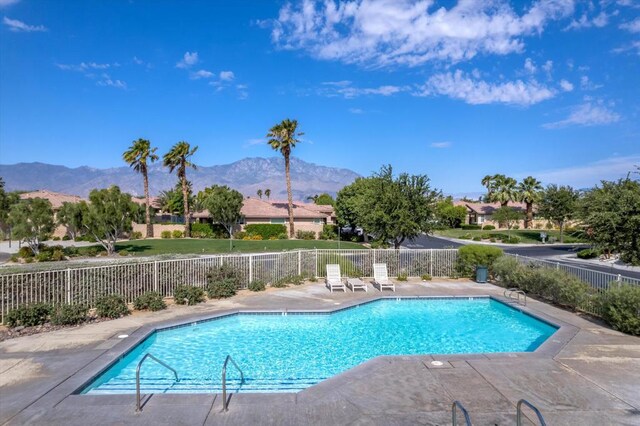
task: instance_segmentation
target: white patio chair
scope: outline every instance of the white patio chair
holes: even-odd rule
[[[387,265],[384,263],[377,263],[373,265],[374,275],[374,284],[378,286],[381,292],[385,288],[392,289],[395,293],[395,284],[391,281],[390,281],[388,276]]]
[[[346,287],[342,279],[340,271],[340,265],[336,264],[326,264],[326,285],[332,293],[336,289],[341,289],[346,293]]]

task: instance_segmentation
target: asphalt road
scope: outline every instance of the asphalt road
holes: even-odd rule
[[[618,268],[614,268],[613,265],[607,266],[594,265],[553,258],[555,259],[548,259],[555,256],[570,254],[582,248],[580,245],[564,244],[566,245],[542,245],[534,247],[512,247],[504,248],[505,252],[529,257],[544,258],[568,265],[580,267],[596,271],[622,275],[633,278],[640,279],[640,272],[626,270]],[[414,240],[403,243],[403,247],[414,249],[433,249],[456,248],[464,244],[462,244],[433,236],[422,235]]]

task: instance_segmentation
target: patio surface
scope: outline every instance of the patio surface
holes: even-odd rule
[[[137,314],[125,318],[37,335],[17,338],[0,343],[0,424],[86,425],[129,424],[249,425],[258,424],[296,425],[446,425],[451,424],[451,402],[462,401],[475,425],[515,425],[516,402],[523,397],[540,409],[548,425],[640,425],[640,339],[617,332],[577,315],[530,299],[526,310],[561,325],[561,330],[533,354],[510,354],[379,357],[296,394],[238,394],[231,397],[228,413],[221,413],[221,394],[160,394],[147,397],[143,412],[135,413],[135,395],[71,395],[80,386],[153,326],[236,310],[326,310],[380,297],[380,292],[371,288],[368,293],[331,293],[319,282],[259,293],[243,292],[233,298],[189,307],[171,306],[166,312]],[[502,295],[502,289],[489,284],[481,285],[464,281],[440,281],[425,283],[413,282],[397,284],[397,296]],[[429,363],[434,359],[444,361],[438,368]],[[117,339],[119,334],[130,334],[130,339]],[[534,415],[525,410],[530,420]]]

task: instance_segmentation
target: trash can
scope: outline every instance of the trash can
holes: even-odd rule
[[[488,268],[487,266],[477,265],[476,268],[476,282],[479,283],[485,283],[487,282],[488,274]]]

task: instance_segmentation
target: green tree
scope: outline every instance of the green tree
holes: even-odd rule
[[[579,193],[569,186],[559,186],[555,185],[548,185],[544,191],[540,200],[538,212],[543,217],[556,223],[560,228],[560,243],[564,242],[564,229],[566,222],[574,217],[577,209],[577,202],[579,198]]]
[[[640,265],[640,182],[625,178],[615,182],[605,181],[587,192],[579,203],[579,217],[587,230],[586,234],[596,247],[606,251],[619,253],[622,261],[635,265]]]
[[[86,202],[82,201],[77,203],[64,202],[58,211],[56,217],[59,224],[66,227],[68,235],[73,239],[77,238],[81,233],[83,229],[83,219],[88,209]]]
[[[507,206],[510,201],[518,200],[518,192],[516,188],[517,182],[515,179],[501,174],[497,174],[492,176],[485,176],[482,180],[482,184],[487,187],[488,192],[487,195],[487,200],[490,202],[499,202],[502,207]]]
[[[453,203],[452,197],[448,197],[436,203],[435,212],[435,216],[438,223],[443,226],[450,228],[454,228],[458,227],[463,223],[464,223],[468,213],[466,207],[462,206],[455,206]]]
[[[198,198],[202,200],[202,206],[207,209],[214,223],[221,223],[229,233],[229,237],[230,251],[232,248],[232,241],[234,228],[242,218],[241,210],[243,205],[243,197],[241,193],[226,186],[221,186],[215,185],[204,189],[198,194]]]
[[[160,193],[157,201],[162,211],[177,215],[184,216],[184,201],[181,182],[178,182],[173,189],[165,190]],[[187,180],[187,188],[189,205],[193,205],[196,201],[193,195],[191,182]]]
[[[189,200],[189,195],[186,174],[186,170],[188,167],[196,169],[196,165],[189,160],[194,155],[198,148],[196,145],[193,149],[190,146],[188,142],[180,141],[174,145],[170,151],[163,156],[163,165],[169,168],[170,174],[176,169],[178,178],[182,188],[184,211],[185,229],[184,234],[186,238],[190,237],[190,223]]]
[[[89,233],[103,246],[109,255],[115,253],[115,246],[117,239],[123,237],[124,233],[131,231],[133,220],[138,210],[138,205],[131,200],[131,195],[122,192],[118,186],[113,186],[108,189],[97,190],[97,189],[92,190],[89,196],[90,202],[83,220],[83,227]]]
[[[271,194],[271,190],[267,188],[266,190],[265,188],[264,194],[267,198],[268,199],[269,199]]]
[[[523,181],[518,184],[517,188],[519,199],[526,204],[526,213],[525,228],[531,228],[533,221],[533,204],[540,201],[543,188],[541,182],[531,176],[527,176]]]
[[[404,173],[394,178],[391,166],[383,166],[379,173],[367,178],[359,179],[351,185],[340,191],[337,204],[341,222],[347,220],[353,225],[362,227],[365,233],[372,233],[379,242],[391,242],[397,250],[406,239],[412,239],[423,233],[429,233],[432,228],[436,202],[440,194],[430,188],[429,180],[426,175],[411,175]]]
[[[305,134],[298,131],[298,124],[297,120],[285,119],[270,129],[267,135],[268,143],[274,150],[279,151],[283,155],[285,164],[285,173],[288,201],[289,225],[289,230],[290,238],[294,238],[295,234],[294,230],[293,207],[290,172],[290,159],[291,151],[300,140],[297,138]]]
[[[523,219],[524,215],[519,211],[511,207],[504,206],[495,210],[491,215],[492,220],[505,224],[507,226],[509,238],[511,238],[511,229],[518,221]]]
[[[20,202],[20,198],[17,192],[5,192],[5,183],[1,176],[0,178],[0,231],[2,231],[4,237],[8,230],[10,226],[8,220],[10,210],[13,205]]]
[[[333,206],[335,205],[335,201],[331,195],[327,193],[323,193],[315,196],[314,200],[313,200],[316,205],[329,205]]]
[[[262,199],[263,193],[262,189],[258,189],[256,193],[260,199]]]
[[[19,203],[12,205],[8,217],[8,222],[12,228],[12,233],[17,239],[25,242],[36,256],[39,252],[40,242],[49,238],[55,229],[54,215],[51,204],[48,200],[37,198],[19,201]]]
[[[146,238],[153,238],[153,225],[151,222],[151,209],[149,193],[148,164],[156,161],[160,158],[155,153],[157,148],[152,148],[149,140],[139,138],[138,140],[134,141],[127,151],[123,152],[123,160],[138,173],[142,174],[144,189],[146,211],[145,209]]]

